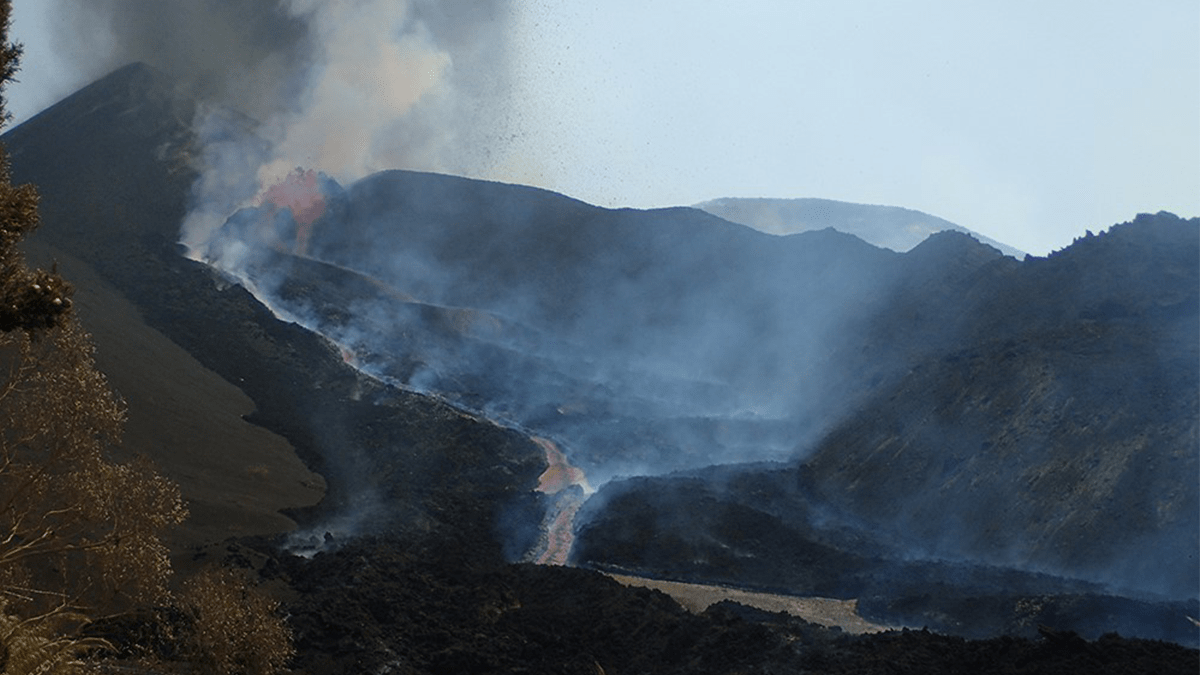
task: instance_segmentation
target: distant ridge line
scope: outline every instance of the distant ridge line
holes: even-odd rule
[[[783,235],[828,228],[856,236],[873,245],[901,252],[911,250],[931,235],[946,230],[962,232],[1017,259],[1024,259],[1025,252],[982,235],[944,219],[904,207],[862,204],[819,198],[720,198],[699,203],[693,207],[730,221],[770,234]]]

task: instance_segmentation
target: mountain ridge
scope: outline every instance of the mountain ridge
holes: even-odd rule
[[[895,302],[868,324],[869,343],[885,349],[896,340],[934,346],[929,358],[915,360],[910,371],[877,389],[873,399],[838,423],[802,461],[807,498],[844,511],[844,516],[897,536],[932,557],[971,558],[1093,578],[1150,592],[1187,597],[1200,595],[1196,564],[1199,500],[1195,486],[1179,477],[1198,473],[1200,306],[1195,289],[1200,286],[1200,219],[1185,220],[1162,213],[1115,226],[1109,233],[1087,237],[1051,257],[1019,263],[999,256],[949,280],[944,309],[934,313],[935,305]],[[958,337],[938,345],[921,326],[931,324]],[[1062,281],[1084,269],[1094,275],[1088,283],[1073,286]],[[749,495],[727,498],[754,509],[762,507]],[[664,504],[664,517],[690,506]],[[1144,559],[1145,546],[1163,555],[1151,562]],[[1153,576],[1137,571],[1143,564],[1154,566]],[[929,299],[903,288],[900,294]],[[966,235],[942,234],[949,241]]]
[[[947,220],[905,207],[865,204],[820,198],[719,198],[699,203],[693,207],[761,231],[779,235],[787,235],[830,227],[859,237],[877,246],[900,252],[909,251],[930,236],[943,231],[962,232],[1019,260],[1027,254],[1018,249],[984,236]]]

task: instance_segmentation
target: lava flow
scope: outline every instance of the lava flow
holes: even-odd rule
[[[537,490],[546,494],[555,494],[572,485],[579,485],[588,495],[594,491],[588,483],[583,471],[569,464],[564,454],[553,441],[538,436],[531,439],[542,448],[546,456],[548,467],[540,476]]]
[[[594,492],[581,469],[570,465],[563,453],[554,442],[544,438],[531,437],[545,452],[548,466],[539,478],[538,491],[556,497],[553,506],[548,510],[544,527],[545,535],[544,548],[539,545],[539,553],[533,558],[538,564],[563,565],[567,563],[574,538],[573,525],[574,517],[588,496]]]

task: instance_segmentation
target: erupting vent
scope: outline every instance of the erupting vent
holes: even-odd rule
[[[297,167],[282,181],[267,188],[261,197],[260,204],[273,210],[288,209],[297,226],[293,252],[298,255],[305,255],[314,222],[324,214],[326,206],[326,200],[320,189],[317,173],[311,169],[304,169]]]

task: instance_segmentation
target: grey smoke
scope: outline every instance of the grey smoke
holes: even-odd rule
[[[190,211],[181,226],[181,242],[245,286],[280,316],[289,316],[272,295],[278,271],[264,270],[256,277],[247,273],[255,258],[245,242],[209,239],[237,209],[258,204],[258,195],[299,166],[315,169],[348,183],[378,170],[401,167],[471,175],[487,174],[491,147],[505,136],[511,113],[508,41],[512,9],[502,0],[443,2],[439,0],[48,0],[61,20],[60,57],[72,67],[77,82],[87,82],[132,62],[141,62],[167,74],[199,102],[193,125],[196,141],[188,156],[198,176],[192,188]],[[377,507],[375,492],[367,485],[323,527],[337,535],[352,534]],[[364,486],[363,472],[338,437],[321,440],[340,460],[335,480]],[[321,428],[334,428],[340,420],[324,420]]]
[[[296,80],[291,76],[305,67],[310,35],[304,20],[289,15],[280,3],[261,0],[51,0],[66,32],[59,41],[61,56],[70,61],[82,81],[89,81],[130,62],[144,62],[177,78],[206,98],[226,104],[258,117],[269,115],[283,102],[295,97]]]
[[[316,167],[342,180],[353,180],[380,168],[411,168],[480,176],[489,169],[489,147],[504,136],[511,117],[509,36],[513,10],[499,0],[448,3],[426,0],[49,0],[63,19],[59,55],[72,65],[78,82],[90,81],[129,62],[142,61],[178,79],[206,103],[240,112],[263,124],[255,132],[279,146],[275,162]],[[319,166],[322,160],[342,165]]]

